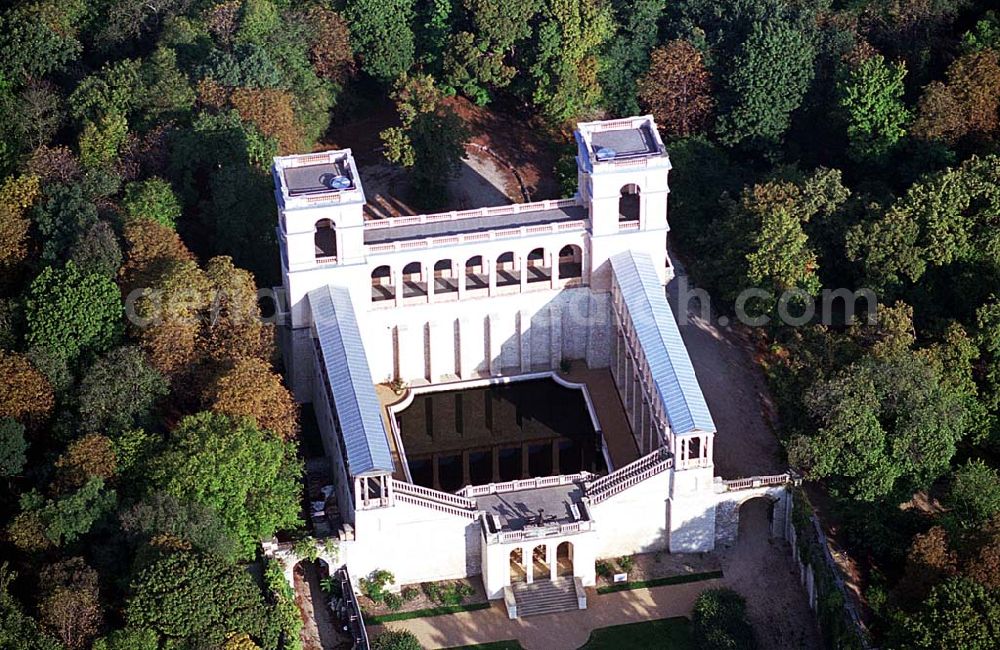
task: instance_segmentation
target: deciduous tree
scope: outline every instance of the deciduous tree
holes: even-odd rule
[[[857,161],[881,162],[905,134],[905,126],[910,116],[903,100],[906,71],[903,63],[887,63],[882,55],[877,54],[847,67],[837,85],[838,104],[846,119],[849,144],[848,154]]]
[[[156,401],[167,393],[167,386],[161,375],[151,366],[140,348],[133,346],[124,346],[113,350],[101,358],[89,368],[80,383],[78,399],[81,425],[85,431],[100,432],[113,436],[132,428],[144,424]]]
[[[171,434],[167,449],[160,455],[151,473],[152,483],[167,493],[180,498],[191,498],[216,510],[224,520],[231,535],[238,540],[242,557],[252,557],[255,546],[261,539],[268,538],[280,529],[294,527],[299,524],[299,478],[301,467],[296,459],[294,446],[264,433],[251,420],[234,420],[226,416],[209,413],[202,413],[183,419]]]
[[[26,453],[28,445],[24,437],[24,426],[12,418],[2,417],[0,421],[0,478],[9,478],[19,475],[26,462]]]
[[[343,14],[351,26],[352,46],[363,71],[383,83],[388,84],[410,69],[413,63],[415,51],[414,36],[410,22],[413,16],[413,0],[347,0]]]
[[[917,107],[917,116],[912,129],[914,135],[927,139],[938,139],[952,144],[966,137],[991,138],[995,136],[1000,125],[1000,53],[992,50],[984,50],[962,56],[950,65],[947,72],[947,83],[933,82],[926,86]]]
[[[151,178],[146,180],[126,184],[122,206],[128,218],[133,219],[149,219],[171,228],[175,228],[177,219],[181,215],[182,209],[179,201],[168,182],[159,178]]]
[[[638,96],[643,108],[652,113],[662,133],[669,137],[682,137],[703,131],[708,124],[714,103],[711,93],[710,75],[703,62],[701,53],[688,41],[677,39],[651,52],[649,70],[638,84]]]
[[[47,266],[31,284],[26,307],[29,344],[46,349],[58,358],[73,362],[82,356],[101,353],[113,344],[121,331],[122,304],[117,287],[108,279],[97,275],[81,273],[71,260],[62,270]]]
[[[0,374],[4,379],[0,384],[0,416],[14,419],[29,427],[40,425],[48,418],[54,405],[54,398],[52,388],[45,376],[37,370],[25,355],[0,350]]]
[[[298,409],[296,403],[278,375],[274,373],[267,362],[254,358],[248,358],[236,362],[233,367],[222,374],[208,387],[204,399],[206,405],[216,412],[235,417],[248,417],[254,419],[260,427],[272,432],[280,438],[287,441],[294,439],[298,432]]]
[[[103,435],[95,434],[88,434],[70,444],[67,449],[57,460],[54,465],[57,473],[55,487],[59,492],[64,493],[81,488],[93,478],[98,478],[106,482],[116,474],[116,460],[112,441]]]

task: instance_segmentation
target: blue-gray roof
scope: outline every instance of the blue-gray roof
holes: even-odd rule
[[[376,394],[349,291],[345,287],[327,286],[309,292],[309,301],[329,384],[331,388],[333,404],[340,425],[350,476],[393,471],[393,463],[384,423],[381,414],[381,404]]]
[[[677,436],[696,431],[715,432],[716,428],[706,403],[685,345],[650,256],[645,253],[626,251],[612,256],[611,263],[616,283],[620,290],[651,373],[653,382],[664,406],[671,429]]]

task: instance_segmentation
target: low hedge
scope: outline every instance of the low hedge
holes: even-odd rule
[[[398,612],[381,615],[364,615],[365,623],[375,624],[410,619],[436,616],[456,613],[466,611],[473,611],[485,609],[489,609],[492,605],[488,602],[470,604],[442,606],[406,612]]]
[[[690,574],[686,574],[633,582],[617,583],[600,587],[596,590],[600,594],[604,594],[630,590],[648,588],[667,585],[682,584],[721,578],[724,576],[722,571],[707,572]]]

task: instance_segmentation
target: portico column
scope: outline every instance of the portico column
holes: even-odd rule
[[[422,268],[422,275],[426,284],[428,302],[433,302],[434,298],[435,280],[433,267],[423,263]]]
[[[458,297],[460,301],[463,300],[466,294],[466,287],[467,277],[466,279],[467,270],[464,266],[457,264],[456,267],[456,271],[455,275],[458,289]]]
[[[550,544],[546,544],[546,558],[548,562],[550,571],[550,580],[554,580],[558,578],[557,551],[558,546],[554,546]]]
[[[400,267],[393,270],[392,273],[393,283],[395,287],[395,306],[402,306],[404,293],[402,268]]]
[[[497,283],[496,270],[497,266],[493,259],[487,260],[484,256],[483,261],[483,267],[484,271],[487,275],[488,281],[488,294],[491,296],[495,295]]]
[[[456,282],[456,290],[461,291],[461,288],[464,284],[464,277],[460,276],[460,272],[462,269],[460,262],[455,261],[452,266],[452,279]]]
[[[519,265],[519,269],[520,291],[523,292],[526,290],[528,276],[527,273],[527,256],[519,256],[515,258]]]
[[[529,547],[522,547],[522,556],[525,566],[526,583],[530,585],[533,581],[533,550]]]
[[[554,289],[559,286],[559,259],[557,251],[549,254],[550,276],[550,288]]]

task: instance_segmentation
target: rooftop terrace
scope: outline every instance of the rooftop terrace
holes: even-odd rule
[[[580,517],[572,513],[575,507],[579,514],[581,500],[584,495],[584,487],[582,481],[570,484],[541,488],[496,493],[475,497],[479,509],[498,518],[502,529],[519,531],[535,527],[560,525],[579,521]]]

